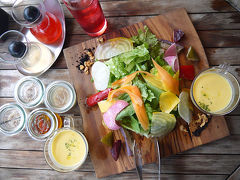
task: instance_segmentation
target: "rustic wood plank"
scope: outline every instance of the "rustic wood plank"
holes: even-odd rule
[[[163,13],[174,9],[175,8],[186,8],[187,11],[191,13],[195,13],[218,12],[223,12],[236,11],[234,8],[229,5],[226,1],[222,0],[203,0],[199,1],[185,0],[186,1],[171,0],[171,4],[168,0],[163,1],[163,0],[159,1],[153,0],[127,0],[129,1],[124,0],[121,0],[117,1],[105,1],[101,2],[101,5],[105,16],[119,16],[142,15],[148,15],[152,14],[154,15]],[[3,0],[3,1],[0,5],[1,7],[5,6],[3,9],[9,12],[9,3],[6,4],[7,0]],[[66,7],[67,6],[63,6],[65,17],[70,18],[68,17],[73,17],[72,16]]]
[[[198,33],[202,41],[204,47],[240,47],[240,31],[238,30],[215,30],[211,31],[198,31]]]
[[[240,59],[239,53],[240,49],[240,48],[205,48],[206,54],[208,58],[209,64],[213,66],[213,65],[217,65],[225,63],[229,63],[231,65],[239,65]]]
[[[231,13],[217,13],[195,14],[189,14],[194,26],[195,26],[196,30],[229,30],[240,29],[240,14],[237,12],[233,12]],[[109,17],[107,18],[108,24],[108,28],[106,32],[114,31],[126,26],[145,20],[145,19],[153,17],[154,16],[130,16],[126,17]],[[75,19],[66,19],[66,23],[67,31],[72,34],[84,34],[84,32],[80,26]]]
[[[178,3],[185,4],[188,11],[193,13],[200,12],[200,14],[191,14],[190,16],[197,30],[223,30],[228,29],[232,32],[227,34],[224,38],[220,38],[225,31],[221,31],[216,37],[216,43],[212,37],[208,40],[202,40],[202,37],[210,37],[211,33],[200,35],[201,40],[207,43],[210,41],[210,45],[205,47],[207,55],[210,65],[217,65],[223,62],[227,59],[232,64],[239,65],[239,45],[237,41],[233,41],[233,46],[231,44],[231,35],[234,36],[235,32],[230,30],[239,30],[239,22],[238,13],[211,13],[221,11],[221,12],[236,11],[228,5],[222,0],[212,0],[206,3],[206,0],[197,2],[188,0],[184,2],[178,2],[174,0],[170,3],[166,1],[156,2],[158,6],[152,7],[151,1],[141,1],[146,7],[146,9],[138,6],[130,6],[129,10],[126,6],[134,4],[134,0],[127,2],[118,1],[118,2],[104,0],[108,2],[102,4],[104,11],[108,9],[107,16],[113,16],[133,14],[135,16],[136,14],[145,15],[139,18],[143,20],[146,16],[159,14],[167,9],[178,5]],[[163,163],[163,170],[170,170],[170,174],[162,174],[162,179],[192,179],[200,180],[205,179],[225,179],[230,172],[236,167],[239,162],[240,157],[233,155],[215,156],[199,155],[196,157],[189,156],[188,154],[201,153],[214,153],[233,154],[237,153],[239,140],[238,135],[234,135],[207,145],[202,146],[183,153],[186,157],[181,155],[168,162],[168,157]],[[59,173],[48,168],[47,170],[37,170],[35,166],[29,167],[34,169],[16,169],[0,168],[0,179],[60,179],[95,179],[93,168],[90,164],[86,171],[80,169],[71,173]],[[22,146],[32,147],[40,150],[42,146],[35,141],[29,140],[27,134],[23,131],[24,135],[18,138],[19,142],[12,141],[5,137],[0,143],[0,147],[8,148],[21,147],[20,142],[25,142]],[[138,17],[108,17],[109,25],[111,31],[122,27],[127,23],[132,24],[133,19],[138,19]],[[226,118],[232,134],[239,134],[240,125],[239,120],[239,116],[227,116]],[[77,35],[83,33],[77,23],[71,24],[75,20],[71,19],[66,20],[70,22],[67,26],[68,30],[68,34],[72,33]],[[105,179],[137,179],[134,171],[129,172],[107,178]],[[26,163],[26,159],[31,159],[31,161],[43,161],[42,151],[40,155],[34,156],[23,154],[28,157],[22,159],[19,168],[23,168]],[[66,68],[66,64],[62,55],[52,68]],[[154,176],[155,171],[147,170],[147,179],[155,179]],[[14,166],[15,159],[21,157],[21,150],[18,156],[12,155],[10,160]],[[11,98],[0,98],[0,104],[14,100]],[[91,38],[81,36],[74,36],[79,38],[78,43]],[[14,66],[7,66],[0,64],[0,69],[14,69]],[[240,105],[231,115],[232,114],[240,115]],[[66,17],[72,18],[68,10],[64,7]],[[219,175],[203,175],[214,173],[216,168]],[[235,47],[237,48],[206,48],[207,47]],[[61,71],[56,71],[51,75],[58,76]],[[2,158],[10,154],[1,154]],[[237,38],[239,41],[239,33],[236,33]],[[1,165],[5,162],[0,158]],[[154,166],[147,166],[148,170]],[[225,165],[225,159],[229,160]],[[1,3],[9,0],[2,0]],[[69,46],[68,41],[65,47]],[[7,73],[10,71],[5,71],[2,73]],[[75,112],[79,114],[79,109]],[[30,150],[28,154],[33,154]],[[122,9],[116,9],[122,6]],[[91,163],[88,157],[88,163]],[[216,164],[217,167],[211,167]],[[207,166],[203,169],[201,166]],[[111,2],[111,6],[107,5]],[[0,82],[0,84],[0,90],[2,87]],[[10,145],[6,145],[8,141]],[[221,152],[217,152],[218,148]],[[192,175],[194,174],[202,174],[200,175]],[[119,18],[119,21],[114,20]],[[13,26],[14,30],[17,27]],[[13,74],[18,72],[13,71]],[[183,173],[181,170],[183,167]],[[227,167],[227,173],[225,169]]]
[[[181,153],[182,154],[199,154],[197,155],[204,154],[239,154],[240,144],[240,136],[238,135],[232,135],[225,138],[212,142],[208,144],[203,145]],[[221,149],[221,151],[218,150]]]
[[[189,15],[197,31],[198,30],[225,30],[230,29],[228,30],[240,29],[240,14],[237,12],[231,12],[229,13],[209,13],[193,14],[189,13]],[[146,15],[142,16],[114,17],[107,17],[108,24],[108,28],[106,32],[114,31],[126,26],[145,20],[145,19],[153,17],[153,15]],[[78,23],[74,18],[66,18],[65,20],[67,32],[69,34],[86,34]],[[21,25],[19,25],[13,21],[10,16],[9,29],[19,29]]]
[[[76,104],[71,108],[73,109],[71,109],[66,113],[78,116],[80,116],[80,112],[79,108],[77,104]],[[15,103],[17,102],[13,99],[15,98],[10,97],[12,98],[0,98],[0,106],[7,103]],[[45,106],[43,103],[38,106],[40,107],[45,107]],[[27,110],[27,114],[29,111],[31,110]]]
[[[237,135],[232,135],[223,139],[214,142],[208,143],[210,144],[200,146],[182,153],[183,154],[199,154],[197,155],[206,154],[230,154],[228,155],[235,154],[239,154],[240,144],[240,136],[239,134]],[[38,151],[42,151],[44,146],[44,142],[40,142],[36,141],[29,137],[29,136],[25,130],[23,131],[17,135],[10,137],[6,136],[2,136],[0,141],[0,145],[1,149],[17,150],[32,151],[36,150]],[[80,123],[82,121],[80,117],[78,118],[74,117],[75,122],[76,122]],[[83,128],[82,127],[80,128],[75,128],[83,132]],[[236,124],[239,128],[240,124],[240,123]],[[221,149],[220,153],[219,149]]]
[[[15,100],[11,99],[13,97],[14,93],[13,93],[16,82],[22,77],[24,77],[16,70],[1,70],[0,73],[0,98],[0,104],[4,104],[9,102],[13,102]],[[69,77],[69,73],[67,69],[51,69],[41,76],[40,77],[40,78],[44,83],[46,85],[53,81],[58,80],[65,80],[70,82]],[[75,107],[71,110],[70,111],[71,114],[79,115],[79,111],[80,112],[77,106],[73,106]],[[235,115],[240,115],[240,105],[238,105],[238,107],[230,114]],[[240,73],[240,68],[238,68],[238,73]]]
[[[198,33],[199,37],[202,42],[204,47],[207,48],[214,48],[221,47],[221,48],[225,47],[234,48],[239,48],[240,46],[240,31],[238,30],[216,30],[212,31],[198,31]],[[66,39],[64,48],[65,47],[69,47],[78,44],[87,40],[91,39],[92,38],[86,35],[74,34],[69,37],[69,35]]]
[[[16,70],[12,71],[13,70],[3,70],[5,71],[0,71],[0,88],[1,86],[0,93],[0,97],[13,97],[13,93],[16,82],[21,78],[25,76],[21,74]],[[63,69],[59,69],[61,70],[57,70],[57,74],[56,75],[56,70],[48,70],[47,72],[40,76],[39,77],[43,82],[46,86],[55,80],[61,80],[70,81],[68,71]],[[8,92],[7,94],[3,94],[3,92]]]
[[[228,126],[230,130],[230,133],[233,135],[240,135],[240,121],[239,123],[240,119],[240,116],[239,115],[237,116],[225,116]],[[238,113],[240,112],[239,110]],[[240,107],[239,105],[238,107]],[[233,144],[234,146],[234,143]]]
[[[210,30],[234,30],[240,29],[240,14],[237,12],[232,12],[230,13],[219,13],[189,14],[194,26],[195,26],[196,30],[205,30],[203,31]],[[108,24],[108,28],[106,32],[107,33],[111,31],[114,31],[126,26],[145,20],[145,19],[153,17],[152,15],[146,15],[144,16],[139,16],[117,17],[107,17]],[[70,34],[86,34],[74,18],[66,18],[66,23],[67,33]],[[9,29],[19,29],[20,27],[19,25],[12,20],[11,20],[9,25]]]
[[[210,66],[214,66],[217,65],[222,64],[225,62],[229,63],[231,65],[238,65],[240,61],[240,57],[239,54],[240,48],[205,48],[205,50],[208,60]],[[52,67],[50,68],[53,69],[66,69],[67,67],[66,62],[62,53],[61,53],[59,57]],[[7,69],[5,70],[14,69],[12,70],[16,69],[14,65],[8,64],[7,64],[0,62],[0,70],[2,70]],[[240,72],[240,68],[238,71]],[[237,66],[236,67],[237,69]]]
[[[6,149],[25,150],[30,150],[35,151],[33,150],[43,151],[44,143],[45,142],[40,142],[32,139],[28,134],[26,130],[24,129],[23,131],[18,134],[14,136],[2,136],[0,140],[0,145],[1,149]],[[82,117],[80,116],[75,116],[72,114],[68,114],[64,113],[66,114],[61,114],[61,116],[70,116],[73,118],[74,122],[74,128],[82,132],[83,132],[82,121]]]
[[[74,179],[83,179],[81,180],[90,179],[95,179],[95,177],[94,173],[90,172],[84,172],[74,171],[70,173],[59,173],[55,171],[49,170],[42,170],[22,169],[18,169],[0,168],[0,179],[16,179],[20,180],[23,179],[30,179],[34,178],[35,180],[50,179],[56,179],[56,178],[60,180],[65,179],[71,179],[70,176]],[[165,179],[178,180],[197,180],[210,179],[223,180],[228,176],[226,175],[192,175],[172,174],[161,174],[161,178]],[[126,180],[130,179],[132,180],[136,180],[138,179],[135,172],[125,172],[127,173],[122,173],[121,176],[118,175],[107,178],[103,178],[103,179],[108,180],[110,180],[114,178],[114,180]],[[144,178],[149,179],[156,179],[156,174],[144,174]]]
[[[230,174],[235,167],[239,164],[240,155],[216,155],[212,154],[210,155],[177,155],[166,158],[161,159],[161,173],[165,173],[188,174],[199,174],[200,172],[204,174]],[[9,168],[17,168],[22,169],[26,168],[35,169],[39,169],[44,170],[42,169],[50,170],[51,168],[47,164],[43,156],[43,152],[37,151],[26,151],[4,150],[0,150],[0,161],[5,163],[4,164],[0,163],[0,167]],[[83,166],[76,171],[81,171],[86,172],[93,171],[93,166],[89,156],[88,156],[86,161]],[[153,164],[149,164],[144,166],[143,173],[157,173],[157,167]],[[26,163],[26,158],[32,159]],[[133,170],[129,172],[136,172]]]
[[[12,98],[0,98],[0,105],[2,105],[6,103],[13,102],[15,102],[14,98],[10,97]],[[78,107],[77,106],[76,104],[68,113],[76,115],[80,115],[80,112]],[[239,117],[240,113],[240,105],[238,105],[234,111],[229,114],[232,115],[238,115]]]
[[[89,133],[86,134],[89,144],[91,157],[98,177],[103,177],[108,175],[122,172],[132,168],[129,162],[122,162],[111,169],[101,168],[100,163],[102,163],[102,154],[100,157],[96,156],[98,153],[97,149],[102,149],[106,156],[104,164],[105,163],[114,165],[114,163],[108,158],[105,147],[100,144],[96,143],[96,140],[105,133],[101,123],[101,114],[99,110],[89,111],[85,105],[85,98],[96,91],[90,82],[90,76],[81,73],[75,68],[74,64],[80,55],[80,53],[86,48],[91,48],[96,46],[96,38],[85,42],[71,47],[64,50],[64,54],[67,61],[68,68],[75,87],[77,90],[78,99],[80,99],[79,104],[84,123],[84,131]],[[181,28],[185,33],[185,37],[183,43],[185,47],[192,45],[196,50],[201,59],[198,63],[194,64],[196,73],[203,69],[208,67],[208,62],[199,38],[185,10],[183,9],[179,9],[166,14],[148,19],[140,23],[135,24],[106,35],[102,38],[107,39],[120,36],[130,37],[137,34],[137,29],[142,29],[144,25],[147,25],[152,32],[159,38],[170,40],[172,39],[172,32],[173,28]],[[160,144],[161,148],[161,153],[163,157],[178,153],[196,146],[207,143],[212,141],[229,135],[228,129],[225,121],[223,117],[214,117],[209,124],[207,129],[203,131],[200,137],[188,137],[190,135],[179,130],[180,123],[176,126],[175,130],[163,139]],[[190,62],[186,60],[186,58],[182,52],[179,57],[180,64],[189,64]],[[96,133],[92,134],[93,128]],[[148,157],[152,154],[148,154],[148,156],[142,156],[144,157]],[[93,124],[97,124],[94,127]],[[142,144],[146,143],[139,143]]]
[[[232,29],[230,30],[236,29],[240,29],[239,26],[240,20],[240,16],[239,12],[233,12],[229,13],[208,13],[194,14],[190,14],[190,17],[194,25],[197,30],[221,30]]]
[[[231,13],[217,13],[195,14],[189,14],[194,26],[195,26],[196,30],[229,30],[240,29],[240,14],[237,12],[233,12]],[[109,17],[107,18],[108,24],[108,28],[106,32],[107,33],[111,31],[114,31],[126,26],[145,20],[145,19],[153,17],[154,16],[130,16],[126,17]],[[75,19],[66,19],[66,25],[68,33],[75,34],[85,34],[85,33]]]
[[[238,30],[215,30],[213,31],[198,31],[199,38],[200,38],[202,42],[204,47],[207,48],[226,47],[232,47],[239,48],[240,46],[239,41],[240,43],[240,31]],[[86,35],[82,35],[76,34],[70,37],[66,38],[65,45],[65,47],[67,47],[75,45],[87,40],[92,39]]]

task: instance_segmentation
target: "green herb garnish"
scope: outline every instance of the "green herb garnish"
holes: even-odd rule
[[[209,105],[204,104],[206,103],[199,102],[199,106],[206,111],[210,112]]]
[[[69,141],[65,143],[65,146],[68,152],[68,157],[66,158],[70,158],[71,154],[71,147],[76,147],[75,142],[77,142],[75,138],[74,140],[69,140]]]

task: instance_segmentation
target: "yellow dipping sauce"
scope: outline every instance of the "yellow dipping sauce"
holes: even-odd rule
[[[196,102],[200,107],[206,111],[214,113],[222,110],[228,106],[231,101],[232,97],[232,90],[231,86],[226,78],[216,73],[211,72],[207,72],[199,76],[195,81],[193,87],[193,96]]]
[[[87,152],[85,142],[81,135],[76,132],[72,130],[64,130],[60,132],[54,137],[52,144],[52,152],[53,156],[56,161],[56,162],[65,167],[69,167],[77,165],[84,160],[85,157]]]

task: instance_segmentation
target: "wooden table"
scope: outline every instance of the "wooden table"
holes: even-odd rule
[[[223,0],[186,0],[182,1],[178,0],[102,0],[101,3],[102,7],[109,24],[108,32],[113,31],[122,27],[135,23],[178,7],[184,7],[188,12],[199,35],[205,49],[210,66],[215,66],[225,62],[231,64],[237,71],[240,75],[240,13]],[[226,178],[240,163],[240,105],[233,112],[226,116],[226,118],[231,134],[230,136],[223,139],[161,160],[162,167],[161,171],[163,179],[190,179],[188,180],[212,179],[221,180]],[[43,151],[44,143],[35,141],[30,138],[25,130],[16,136],[8,137],[1,134],[0,143],[0,179],[95,179],[95,175],[92,163],[89,157],[81,168],[71,173],[59,173],[51,169],[47,164],[44,158]],[[13,96],[13,91],[15,83],[23,76],[16,70],[14,66],[0,63],[0,105],[14,101]],[[66,39],[64,47],[68,47],[84,41],[90,39],[83,31],[68,11],[64,5],[63,7],[65,12],[67,33]],[[69,74],[62,52],[56,63],[45,73],[40,77],[46,85],[55,80],[66,80],[71,82],[69,78]],[[78,129],[82,130],[81,125],[82,119],[79,109],[76,105],[69,113],[73,116]],[[106,179],[137,179],[135,169]],[[144,166],[144,174],[147,180],[153,178],[157,173],[151,164]],[[1,0],[0,5],[5,10],[9,9],[11,1]],[[10,29],[17,29],[18,27],[12,20],[10,23]]]

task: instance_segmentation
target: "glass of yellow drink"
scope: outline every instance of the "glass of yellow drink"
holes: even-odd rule
[[[54,132],[52,134],[46,141],[44,148],[44,152],[45,158],[48,164],[55,170],[61,172],[67,172],[72,171],[80,167],[85,161],[87,157],[88,151],[88,144],[86,139],[84,135],[80,132],[72,128],[68,127],[64,127],[60,129],[58,129]]]
[[[192,83],[190,93],[191,99],[193,103],[198,109],[207,114],[214,115],[224,115],[229,113],[233,111],[237,106],[239,102],[240,94],[240,89],[238,81],[234,75],[221,66],[218,67],[210,68],[199,73],[195,78]]]

